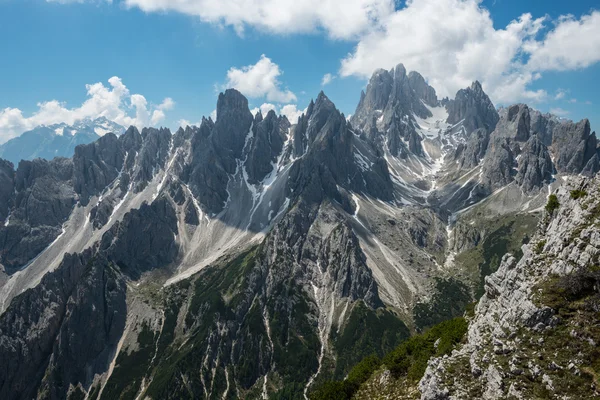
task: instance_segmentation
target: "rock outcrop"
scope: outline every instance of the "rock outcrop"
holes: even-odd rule
[[[577,398],[596,398],[599,392],[591,375],[585,375],[594,359],[595,341],[598,337],[598,330],[589,331],[585,314],[592,312],[599,297],[597,287],[593,289],[595,263],[600,253],[600,236],[595,226],[598,216],[600,181],[597,177],[593,179],[576,178],[561,187],[556,194],[560,205],[548,214],[530,244],[523,246],[523,256],[519,259],[509,253],[503,257],[499,270],[485,280],[485,293],[479,302],[469,326],[467,342],[450,356],[431,360],[426,372],[419,385],[423,400],[475,398],[492,399],[510,397],[533,398],[542,393],[547,397],[577,396]],[[575,307],[579,311],[570,314]]]
[[[447,122],[453,125],[461,122],[467,131],[470,132],[483,127],[489,134],[495,129],[499,119],[498,113],[487,95],[483,90],[480,83],[476,81],[468,88],[459,90],[454,100],[450,100],[446,106],[448,113],[448,117]]]
[[[547,148],[538,137],[537,135],[533,135],[524,146],[518,162],[519,168],[515,178],[516,183],[526,192],[530,192],[541,189],[551,182],[554,169],[550,155]]]
[[[105,260],[91,257],[91,251],[81,255],[67,255],[59,268],[46,276],[38,286],[20,295],[0,317],[0,355],[3,361],[0,371],[0,394],[3,399],[51,398],[56,399],[66,398],[71,384],[76,385],[80,382],[91,382],[95,373],[104,371],[109,357],[120,337],[125,325],[125,286]]]
[[[555,160],[556,168],[559,172],[568,173],[579,173],[586,170],[588,175],[598,171],[598,145],[595,133],[591,133],[590,122],[586,119],[577,123],[569,122],[564,122],[557,126],[553,131],[552,149],[555,155]]]
[[[418,155],[424,155],[421,143],[422,138],[417,133],[417,122],[415,117],[426,118],[433,116],[427,106],[434,107],[438,105],[437,97],[434,89],[427,84],[422,76],[414,71],[408,74],[404,66],[400,64],[390,71],[381,70],[376,71],[370,80],[365,93],[361,93],[361,98],[356,110],[351,119],[352,125],[364,131],[373,139],[382,136],[391,154],[395,156],[400,154],[404,158],[410,153]]]

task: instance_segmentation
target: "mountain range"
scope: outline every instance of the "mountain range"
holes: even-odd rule
[[[117,135],[124,133],[125,128],[103,116],[95,119],[86,119],[78,121],[72,125],[61,123],[48,126],[39,126],[16,137],[0,145],[0,157],[11,162],[16,166],[22,160],[32,160],[36,158],[42,158],[50,160],[56,157],[72,157],[76,146],[83,144],[87,144],[95,141],[101,136],[111,132]]]
[[[471,302],[496,296],[489,277],[507,273],[516,263],[503,255],[512,251],[520,265],[528,265],[529,249],[540,241],[539,224],[548,223],[548,246],[561,238],[560,226],[552,227],[546,207],[550,193],[563,193],[575,178],[590,181],[600,168],[598,143],[588,120],[573,123],[519,104],[497,110],[478,81],[457,93],[454,99],[438,99],[435,91],[418,72],[408,72],[401,64],[390,70],[375,71],[349,120],[322,91],[296,122],[272,112],[251,114],[246,97],[232,88],[218,95],[216,120],[203,118],[200,126],[181,128],[173,134],[167,129],[129,127],[123,134],[106,133],[94,141],[76,146],[72,158],[37,159],[14,162],[0,160],[0,274],[0,360],[0,397],[7,399],[116,399],[247,398],[300,399],[318,395],[320,384],[346,377],[356,363],[370,355],[384,356],[410,337],[447,320],[462,316]],[[432,363],[421,385],[424,398],[442,398],[456,392]],[[476,312],[482,312],[490,300],[482,300]]]

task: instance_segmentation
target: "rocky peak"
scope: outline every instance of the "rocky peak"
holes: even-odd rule
[[[461,169],[463,168],[470,169],[478,165],[485,155],[488,148],[490,138],[490,134],[483,128],[480,128],[471,133],[466,143],[459,143],[455,152],[455,158],[458,162]]]
[[[438,101],[435,89],[428,85],[423,77],[419,73],[415,71],[411,71],[408,75],[409,84],[413,89],[419,98],[425,102],[428,106],[435,107],[438,105]]]
[[[379,141],[381,137],[386,144],[391,154],[405,158],[411,153],[423,157],[422,139],[418,133],[419,126],[416,118],[426,119],[433,116],[428,107],[438,107],[439,103],[434,89],[428,85],[423,77],[418,72],[411,72],[407,75],[406,68],[400,63],[390,71],[378,70],[373,74],[351,120],[353,126],[367,134],[372,139]]]
[[[90,197],[98,193],[117,177],[123,165],[125,154],[118,138],[113,134],[109,133],[95,142],[85,145],[78,146],[75,150],[75,154],[73,158],[73,172],[74,188],[76,192],[80,194],[80,200],[82,204],[87,205]]]
[[[123,149],[127,152],[138,151],[141,147],[143,139],[137,128],[134,126],[130,126],[123,135],[120,136],[119,140],[121,141]]]
[[[228,89],[223,93],[219,94],[217,105],[217,118],[215,124],[215,129],[212,136],[217,152],[223,157],[238,159],[242,158],[242,152],[245,142],[247,136],[254,119],[248,107],[248,101],[240,92],[234,89]]]
[[[531,134],[535,134],[546,146],[550,146],[552,143],[553,129],[562,122],[554,115],[548,113],[544,114],[537,110],[530,109],[531,127],[530,125]]]
[[[407,71],[405,67],[402,63],[400,63],[396,65],[396,66],[393,70],[394,81],[395,80],[403,80],[405,79],[407,75]]]
[[[341,115],[329,98],[321,91],[317,97],[316,102],[311,101],[307,109],[307,112],[301,116],[294,128],[292,135],[294,143],[294,153],[296,157],[302,156],[313,142],[318,134],[326,123],[331,117],[337,118]]]
[[[263,119],[262,111],[258,110],[254,118],[254,124],[260,123]],[[271,109],[270,111],[272,111]]]
[[[529,139],[531,128],[531,121],[530,110],[528,106],[524,104],[516,104],[500,111],[500,119],[493,134],[496,137],[504,137],[517,142],[525,142]]]
[[[532,135],[523,147],[519,160],[519,165],[518,172],[515,178],[516,183],[519,184],[526,193],[530,193],[541,189],[551,182],[554,169],[548,149],[536,135]]]
[[[483,128],[490,132],[494,130],[499,119],[498,114],[493,104],[487,95],[483,90],[481,85],[477,80],[468,88],[459,90],[456,95],[454,100],[448,101],[446,107],[449,115],[447,121],[450,124],[454,125],[463,121],[463,125],[468,133],[473,131],[479,128]]]
[[[153,178],[155,171],[166,164],[172,144],[172,135],[169,129],[163,128],[158,129],[154,128],[144,128],[141,134],[144,139],[138,158],[138,167],[134,177],[136,184],[134,190],[137,192],[143,189],[149,181]]]
[[[350,124],[325,95],[320,94],[311,115],[307,115],[308,124],[301,118],[302,124],[297,124],[295,134],[298,135],[298,129],[307,126],[306,134],[299,136],[311,138],[310,144],[307,148],[303,158],[294,164],[291,171],[291,186],[295,195],[303,194],[310,203],[319,203],[325,198],[333,199],[343,206],[349,213],[353,206],[345,195],[339,190],[342,188],[349,191],[367,193],[377,198],[388,200],[393,199],[393,189],[386,163],[371,141],[364,140],[356,136],[352,130]],[[365,158],[359,164],[356,160],[355,153],[358,147]]]
[[[489,145],[482,171],[482,183],[489,193],[510,183],[514,179],[515,156],[508,139],[501,137],[495,137],[491,136]]]
[[[264,119],[258,111],[253,127],[253,134],[246,159],[245,167],[249,178],[249,182],[256,183],[263,180],[276,167],[275,164],[279,155],[283,152],[283,145],[287,138],[289,130],[291,125],[285,116],[278,117],[274,111],[270,110]]]
[[[570,121],[566,121],[555,127],[553,134],[552,149],[556,167],[559,172],[570,173],[579,173],[586,170],[593,174],[598,171],[596,164],[597,164],[598,145],[595,133],[591,133],[589,120],[585,119],[577,123]]]

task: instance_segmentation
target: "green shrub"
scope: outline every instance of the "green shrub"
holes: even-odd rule
[[[587,192],[583,190],[572,190],[570,193],[570,197],[575,200],[576,200],[583,197],[587,195]]]
[[[546,244],[546,240],[540,240],[536,245],[534,250],[536,254],[541,254]]]
[[[548,199],[548,201],[545,207],[546,211],[550,214],[553,214],[555,210],[559,208],[560,204],[556,195],[555,194],[551,194]]]
[[[328,381],[320,385],[310,396],[310,400],[350,400],[360,387],[360,385],[368,380],[374,372],[378,369],[381,364],[381,360],[375,355],[370,355],[365,358],[355,366],[349,373],[346,379],[342,381]]]
[[[405,376],[414,381],[419,380],[423,375],[427,365],[427,361],[432,357],[442,356],[451,352],[455,345],[459,343],[462,339],[467,330],[468,324],[464,318],[460,317],[440,323],[422,334],[414,336],[399,346],[384,358],[384,363],[396,377]]]
[[[439,323],[423,333],[413,336],[405,341],[384,357],[383,363],[396,378],[404,376],[413,381],[421,379],[426,369],[428,360],[432,357],[437,357],[449,354],[462,339],[467,331],[468,323],[464,318],[460,317]],[[372,355],[365,358],[350,371],[346,379],[342,381],[328,381],[321,384],[310,395],[310,400],[350,400],[359,389],[361,385],[369,379],[382,363],[377,356]]]

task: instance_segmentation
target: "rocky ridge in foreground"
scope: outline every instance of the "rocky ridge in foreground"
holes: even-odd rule
[[[423,400],[482,398],[486,399],[507,398],[558,398],[585,399],[597,398],[600,394],[599,376],[600,368],[597,344],[600,339],[600,328],[597,323],[600,316],[600,271],[598,265],[600,254],[600,179],[573,178],[557,190],[556,195],[559,204],[550,202],[548,208],[549,212],[530,244],[523,247],[523,255],[520,260],[510,254],[504,255],[499,271],[485,279],[485,293],[476,308],[474,317],[470,323],[466,343],[448,357],[433,359],[419,385]]]

